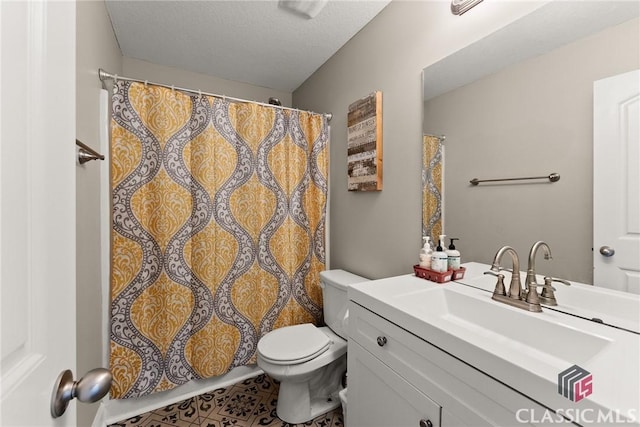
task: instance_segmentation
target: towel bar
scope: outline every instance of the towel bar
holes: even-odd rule
[[[489,179],[480,180],[476,178],[470,180],[470,183],[475,186],[482,182],[494,182],[505,181],[524,180],[543,179],[547,179],[551,182],[556,182],[560,180],[560,175],[557,173],[552,173],[547,176],[528,177],[516,178]]]

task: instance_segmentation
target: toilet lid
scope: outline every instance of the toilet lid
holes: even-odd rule
[[[331,344],[330,338],[315,326],[309,323],[275,329],[261,338],[258,343],[258,351],[263,359],[275,364],[283,364],[302,363],[314,358],[328,349]]]

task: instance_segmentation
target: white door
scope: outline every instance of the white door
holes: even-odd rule
[[[62,370],[70,369],[75,373],[76,332],[75,305],[75,15],[75,3],[71,1],[55,2],[0,0],[0,242],[0,296],[1,318],[0,426],[70,426],[76,424],[74,400],[63,416],[53,421],[50,412],[50,400],[54,382]]]
[[[640,294],[640,93],[640,69],[594,82],[594,248],[594,285]]]

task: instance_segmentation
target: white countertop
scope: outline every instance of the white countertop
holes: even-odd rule
[[[605,413],[615,410],[617,417],[640,426],[640,335],[545,308],[542,313],[532,313],[492,300],[490,291],[453,282],[438,284],[408,274],[400,276],[360,283],[349,288],[349,298],[379,315],[549,408],[571,414],[587,410]],[[573,402],[558,393],[558,374],[575,364],[590,372],[593,377],[593,393],[579,402]],[[481,275],[489,267],[476,263],[465,263],[465,280],[478,276],[495,285],[495,277]],[[439,307],[458,302],[466,306],[463,313],[454,307]],[[443,300],[443,296],[454,297]]]

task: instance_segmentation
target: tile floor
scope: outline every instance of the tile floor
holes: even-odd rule
[[[226,388],[219,389],[143,414],[112,424],[108,427],[164,427],[168,426],[187,427],[231,427],[275,426],[288,427],[296,426],[285,422],[279,419],[276,414],[276,406],[279,384],[264,374],[246,380]],[[334,411],[318,417],[313,420],[298,426],[335,427],[344,427],[342,411],[340,407]]]

